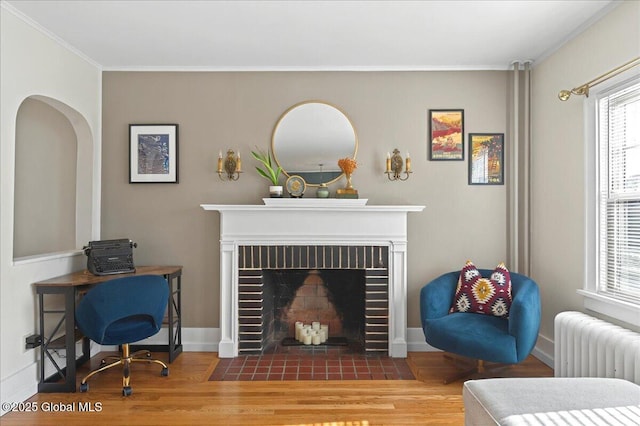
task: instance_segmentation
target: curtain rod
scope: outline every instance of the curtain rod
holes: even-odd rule
[[[602,75],[584,84],[569,90],[561,90],[558,95],[558,97],[561,101],[565,101],[570,98],[571,94],[588,96],[590,88],[611,78],[633,67],[640,65],[640,56]]]

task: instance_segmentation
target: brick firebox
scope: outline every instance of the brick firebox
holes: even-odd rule
[[[279,246],[240,246],[238,260],[239,270],[238,312],[239,353],[260,353],[284,337],[293,335],[293,323],[297,320],[312,320],[327,321],[330,325],[330,336],[340,336],[358,342],[366,353],[383,353],[388,351],[389,316],[388,299],[388,246],[308,246],[283,245]],[[355,301],[348,298],[358,296],[363,300]],[[282,285],[290,285],[289,290],[282,290]]]

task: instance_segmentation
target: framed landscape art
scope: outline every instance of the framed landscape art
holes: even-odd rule
[[[444,109],[442,110],[429,110],[429,146],[428,148],[430,160],[464,160],[464,109]]]
[[[178,183],[178,124],[141,125],[137,124],[131,124],[129,130],[129,183]]]
[[[504,133],[476,133],[474,134],[469,134],[469,185],[500,185],[504,184]]]

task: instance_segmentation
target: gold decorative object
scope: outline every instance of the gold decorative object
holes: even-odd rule
[[[569,90],[561,90],[558,95],[558,98],[562,101],[567,101],[572,94],[577,95],[583,95],[587,97],[589,96],[589,89],[594,86],[603,82],[633,67],[640,65],[640,56],[592,80],[584,84]]]
[[[346,177],[347,183],[345,187],[337,190],[336,195],[337,198],[358,198],[358,191],[354,189],[352,184],[351,179],[352,174],[357,167],[357,163],[355,159],[347,157],[338,160],[338,165]]]
[[[292,198],[300,198],[303,196],[306,189],[306,183],[302,177],[297,175],[291,175],[287,180],[285,184],[288,192]]]
[[[217,172],[221,180],[229,180],[234,181],[238,180],[242,172],[241,167],[241,161],[240,152],[236,156],[233,150],[229,149],[227,152],[227,155],[225,159],[223,159],[222,151],[219,152]]]
[[[398,180],[402,181],[406,181],[410,176],[411,172],[411,159],[408,152],[407,154],[405,162],[399,154],[399,150],[397,148],[393,150],[393,157],[387,152],[386,166],[386,170],[385,172],[390,180],[393,181]],[[404,163],[405,169],[405,176],[403,179],[401,176],[403,165]]]

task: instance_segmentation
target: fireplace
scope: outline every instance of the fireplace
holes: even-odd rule
[[[274,271],[299,271],[322,274],[334,270],[353,270],[364,275],[365,290],[364,348],[369,352],[386,352],[391,357],[406,357],[407,351],[407,278],[406,267],[407,245],[407,213],[423,211],[424,206],[376,206],[353,204],[364,200],[316,199],[270,199],[270,205],[200,205],[206,211],[220,211],[220,339],[218,343],[218,355],[222,358],[236,357],[241,352],[261,351],[268,342],[263,336],[262,323],[256,320],[271,321],[267,314],[266,320],[262,316],[262,300],[265,296],[264,277]]]
[[[238,268],[238,349],[240,353],[261,353],[286,338],[295,336],[294,325],[296,321],[311,322],[316,321],[329,324],[329,337],[344,338],[348,345],[368,353],[387,353],[389,344],[388,339],[389,308],[388,295],[388,246],[373,246],[277,245],[273,246],[239,246]]]

